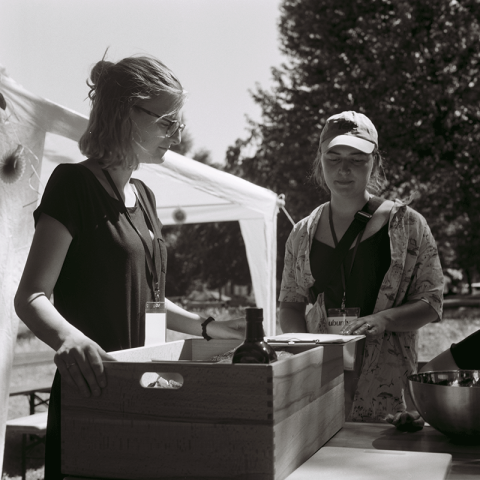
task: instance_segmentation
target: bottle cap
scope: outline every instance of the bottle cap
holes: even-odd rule
[[[249,307],[245,309],[246,313],[246,320],[249,321],[263,321],[263,308],[251,307]]]

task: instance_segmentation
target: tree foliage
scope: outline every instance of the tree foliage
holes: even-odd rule
[[[387,160],[385,197],[404,197],[416,190],[418,199],[412,205],[427,218],[437,241],[444,266],[464,269],[469,275],[480,267],[480,165],[478,149],[480,142],[480,88],[479,77],[480,45],[480,0],[329,0],[283,0],[279,25],[281,49],[287,60],[281,67],[272,69],[274,85],[270,91],[257,86],[252,95],[262,111],[262,121],[250,123],[250,137],[238,140],[227,152],[227,170],[286,196],[286,208],[298,222],[326,197],[307,180],[316,153],[320,131],[329,116],[344,110],[364,112],[374,122],[379,132],[380,148]],[[279,256],[283,257],[282,245],[292,227],[281,215],[279,225]]]

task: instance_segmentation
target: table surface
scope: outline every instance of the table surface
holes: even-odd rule
[[[330,447],[342,447],[366,449],[391,450],[396,450],[416,452],[447,453],[452,455],[452,466],[447,476],[447,480],[467,480],[480,479],[480,445],[460,445],[452,443],[447,437],[430,426],[425,426],[422,430],[415,432],[401,432],[391,425],[366,423],[346,422],[343,428],[324,445]],[[66,477],[65,480],[90,480],[83,477]]]
[[[397,450],[417,452],[447,453],[452,455],[452,466],[446,480],[465,480],[480,479],[480,445],[461,445],[452,443],[447,437],[430,426],[425,426],[422,430],[415,432],[401,432],[391,425],[366,423],[347,422],[344,427],[324,445],[331,447],[341,447],[386,450]]]

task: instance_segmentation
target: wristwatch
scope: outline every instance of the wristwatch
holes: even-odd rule
[[[208,341],[212,339],[213,338],[209,336],[206,331],[206,326],[211,322],[216,320],[212,317],[210,316],[201,324],[202,328],[202,336]]]

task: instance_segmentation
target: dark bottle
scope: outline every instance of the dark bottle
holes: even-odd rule
[[[266,364],[271,363],[277,360],[277,356],[274,349],[264,340],[263,319],[263,308],[246,308],[246,330],[245,341],[235,349],[234,354],[232,359],[232,363],[259,363]]]

